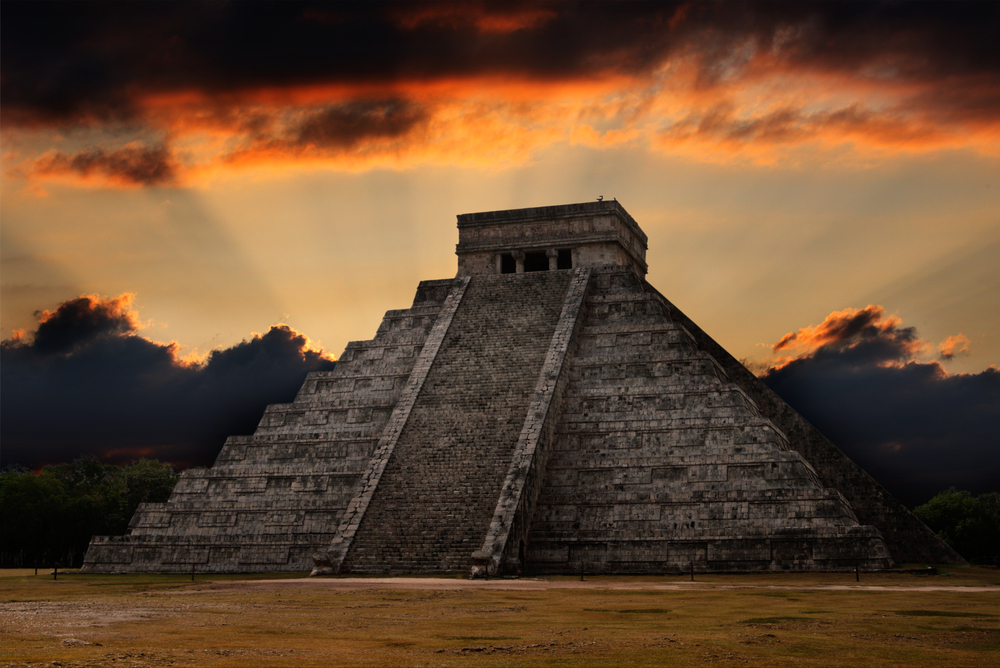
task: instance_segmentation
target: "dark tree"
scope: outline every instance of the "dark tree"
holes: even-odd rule
[[[927,503],[916,508],[914,514],[971,563],[994,563],[1000,553],[1000,493],[994,492],[974,496],[968,492],[951,488],[938,494]]]
[[[12,469],[0,473],[0,515],[3,523],[0,532],[0,565],[5,567],[62,566],[79,566],[92,535],[115,535],[125,533],[131,518],[139,504],[145,502],[166,502],[178,478],[170,465],[144,459],[123,467],[102,464],[95,457],[83,457],[69,464],[46,466],[37,476],[24,469]]]

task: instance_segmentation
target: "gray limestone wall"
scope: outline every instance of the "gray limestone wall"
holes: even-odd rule
[[[555,271],[522,274],[486,275],[472,277],[406,423],[357,530],[339,572],[360,573],[465,571],[486,534],[554,331],[573,271]]]
[[[861,525],[840,493],[823,487],[815,471],[789,444],[785,435],[761,414],[748,394],[728,380],[727,374],[683,326],[671,321],[665,308],[631,269],[609,268],[593,272],[583,322],[542,491],[528,538],[526,567],[529,572],[575,573],[580,572],[644,573],[688,570],[693,562],[698,570],[752,570],[883,567],[890,564],[888,552],[876,529]]]
[[[902,563],[964,563],[964,559],[938,537],[867,473],[853,462],[818,430],[779,397],[676,307],[647,283],[645,288],[656,297],[673,319],[688,330],[700,348],[709,352],[725,371],[728,377],[748,395],[765,415],[789,437],[792,447],[804,457],[816,471],[822,484],[843,494],[861,523],[876,527],[886,542],[894,561]]]

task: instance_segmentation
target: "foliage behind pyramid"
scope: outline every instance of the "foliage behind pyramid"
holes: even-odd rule
[[[293,403],[269,406],[253,436],[230,436],[212,469],[186,471],[168,503],[141,505],[126,536],[94,537],[85,560],[87,572],[290,571],[313,569],[313,573],[424,573],[465,571],[474,576],[525,570],[537,573],[656,573],[689,570],[729,571],[885,568],[896,562],[957,562],[962,560],[887,492],[645,281],[647,237],[616,200],[460,215],[457,278],[420,282],[411,308],[387,312],[373,340],[349,343],[334,371],[311,373]]]

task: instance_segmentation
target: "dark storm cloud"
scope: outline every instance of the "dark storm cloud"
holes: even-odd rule
[[[131,308],[131,294],[112,299],[102,299],[96,296],[85,295],[63,302],[55,311],[41,311],[34,313],[39,322],[33,337],[32,347],[40,355],[50,355],[68,353],[97,339],[126,334],[138,329],[138,323]]]
[[[769,369],[761,379],[904,503],[916,504],[951,486],[978,493],[1000,489],[1000,372],[992,367],[978,374],[948,374],[938,362],[922,363],[913,359],[915,333],[912,328],[887,327],[864,316],[866,309],[855,318],[833,318],[845,325],[836,337],[781,367]]]
[[[40,323],[33,335],[0,344],[2,463],[34,466],[71,460],[83,454],[94,454],[112,463],[127,463],[144,455],[184,465],[211,464],[228,434],[252,433],[266,405],[293,399],[307,372],[332,368],[335,364],[307,346],[306,338],[283,324],[227,349],[212,352],[202,364],[187,364],[177,359],[175,346],[153,342],[136,334],[137,320],[126,295],[109,301],[87,296],[65,302],[53,311],[39,313]]]
[[[175,180],[177,168],[176,163],[171,154],[165,147],[139,147],[128,146],[112,151],[96,148],[71,155],[59,153],[41,158],[34,164],[32,171],[39,174],[73,174],[83,177],[87,177],[98,174],[109,180],[119,182],[125,185],[140,185],[145,186],[171,184]]]
[[[954,115],[995,117],[1000,56],[1000,17],[997,3],[953,2],[804,3],[800,2],[432,3],[191,2],[153,3],[16,2],[4,1],[0,37],[4,122],[30,125],[128,120],[137,114],[137,98],[147,94],[195,90],[206,94],[307,85],[382,84],[496,75],[544,80],[590,79],[597,76],[647,74],[671,55],[682,53],[697,59],[702,85],[711,86],[740,75],[761,52],[773,61],[771,67],[839,73],[871,81],[934,82],[952,91],[924,101]]]
[[[302,145],[312,144],[323,147],[349,148],[366,139],[391,138],[403,136],[420,123],[426,120],[428,115],[424,110],[402,100],[383,101],[361,101],[330,107],[311,115],[300,124],[296,132],[295,143]]]
[[[400,98],[384,99],[358,99],[306,110],[296,114],[287,124],[278,123],[275,118],[259,115],[246,119],[237,119],[235,124],[244,131],[244,141],[225,156],[226,162],[235,163],[261,155],[275,154],[292,156],[311,155],[337,155],[353,150],[363,145],[371,146],[397,142],[404,144],[427,125],[432,115],[432,109]]]

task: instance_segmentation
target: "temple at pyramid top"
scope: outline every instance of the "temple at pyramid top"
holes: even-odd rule
[[[632,217],[616,200],[464,214],[458,216],[459,240],[456,251],[458,256],[458,276],[504,273],[518,273],[616,265],[633,267],[643,279],[648,269],[646,261],[647,237]]]

